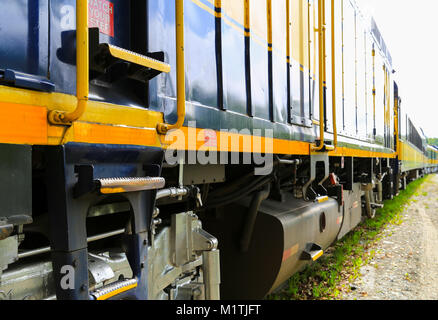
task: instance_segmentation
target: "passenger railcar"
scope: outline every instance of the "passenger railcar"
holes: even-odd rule
[[[437,169],[437,149],[426,145],[424,138],[403,112],[389,51],[374,20],[368,23],[352,0],[299,0],[254,1],[246,0],[0,0],[0,271],[0,297],[6,299],[260,299],[276,289],[298,270],[322,256],[327,247],[357,226],[364,217],[373,218],[376,210],[410,180]]]
[[[428,145],[426,147],[427,162],[428,162],[426,166],[426,173],[436,172],[437,171],[438,163],[438,149],[436,146],[432,146]]]

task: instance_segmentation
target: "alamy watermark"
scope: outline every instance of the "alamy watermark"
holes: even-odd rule
[[[73,266],[69,265],[65,265],[61,267],[60,272],[62,276],[61,275],[60,283],[60,287],[64,290],[74,290],[75,288],[74,283],[75,285],[75,270]]]
[[[197,129],[195,121],[189,121],[187,129],[170,130],[165,137],[165,141],[168,145],[165,155],[166,162],[171,165],[179,164],[183,160],[186,164],[217,165],[237,165],[241,164],[246,165],[255,165],[255,176],[268,175],[272,173],[273,167],[273,146],[274,142],[272,129],[240,129],[242,130],[233,129],[227,130],[223,129],[218,132],[210,129]]]

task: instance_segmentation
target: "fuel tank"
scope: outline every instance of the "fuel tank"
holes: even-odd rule
[[[334,242],[340,230],[343,218],[343,209],[336,200],[330,198],[321,203],[313,202],[306,202],[295,198],[289,193],[283,193],[283,202],[271,200],[264,200],[259,209],[250,240],[248,250],[242,251],[241,243],[247,220],[251,199],[245,199],[239,203],[216,209],[216,214],[207,214],[203,221],[204,227],[218,238],[221,255],[221,299],[262,299],[277,288],[303,267],[320,257],[324,250]]]

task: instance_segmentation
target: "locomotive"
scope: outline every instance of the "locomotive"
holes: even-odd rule
[[[353,0],[35,0],[0,0],[0,200],[0,299],[95,300],[130,299],[263,299],[305,266],[319,259],[329,246],[346,235],[365,218],[372,219],[385,200],[393,197],[411,181],[438,170],[438,148],[428,145],[424,134],[415,126],[403,108],[390,53],[374,20],[367,21]]]

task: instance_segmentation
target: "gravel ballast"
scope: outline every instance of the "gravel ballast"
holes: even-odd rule
[[[381,240],[369,249],[375,252],[373,257],[368,264],[362,267],[360,271],[360,276],[350,283],[341,295],[341,300],[438,300],[438,176],[432,174],[416,192],[410,204],[406,206],[401,215],[403,222],[399,225],[390,225],[386,227],[381,236]]]

